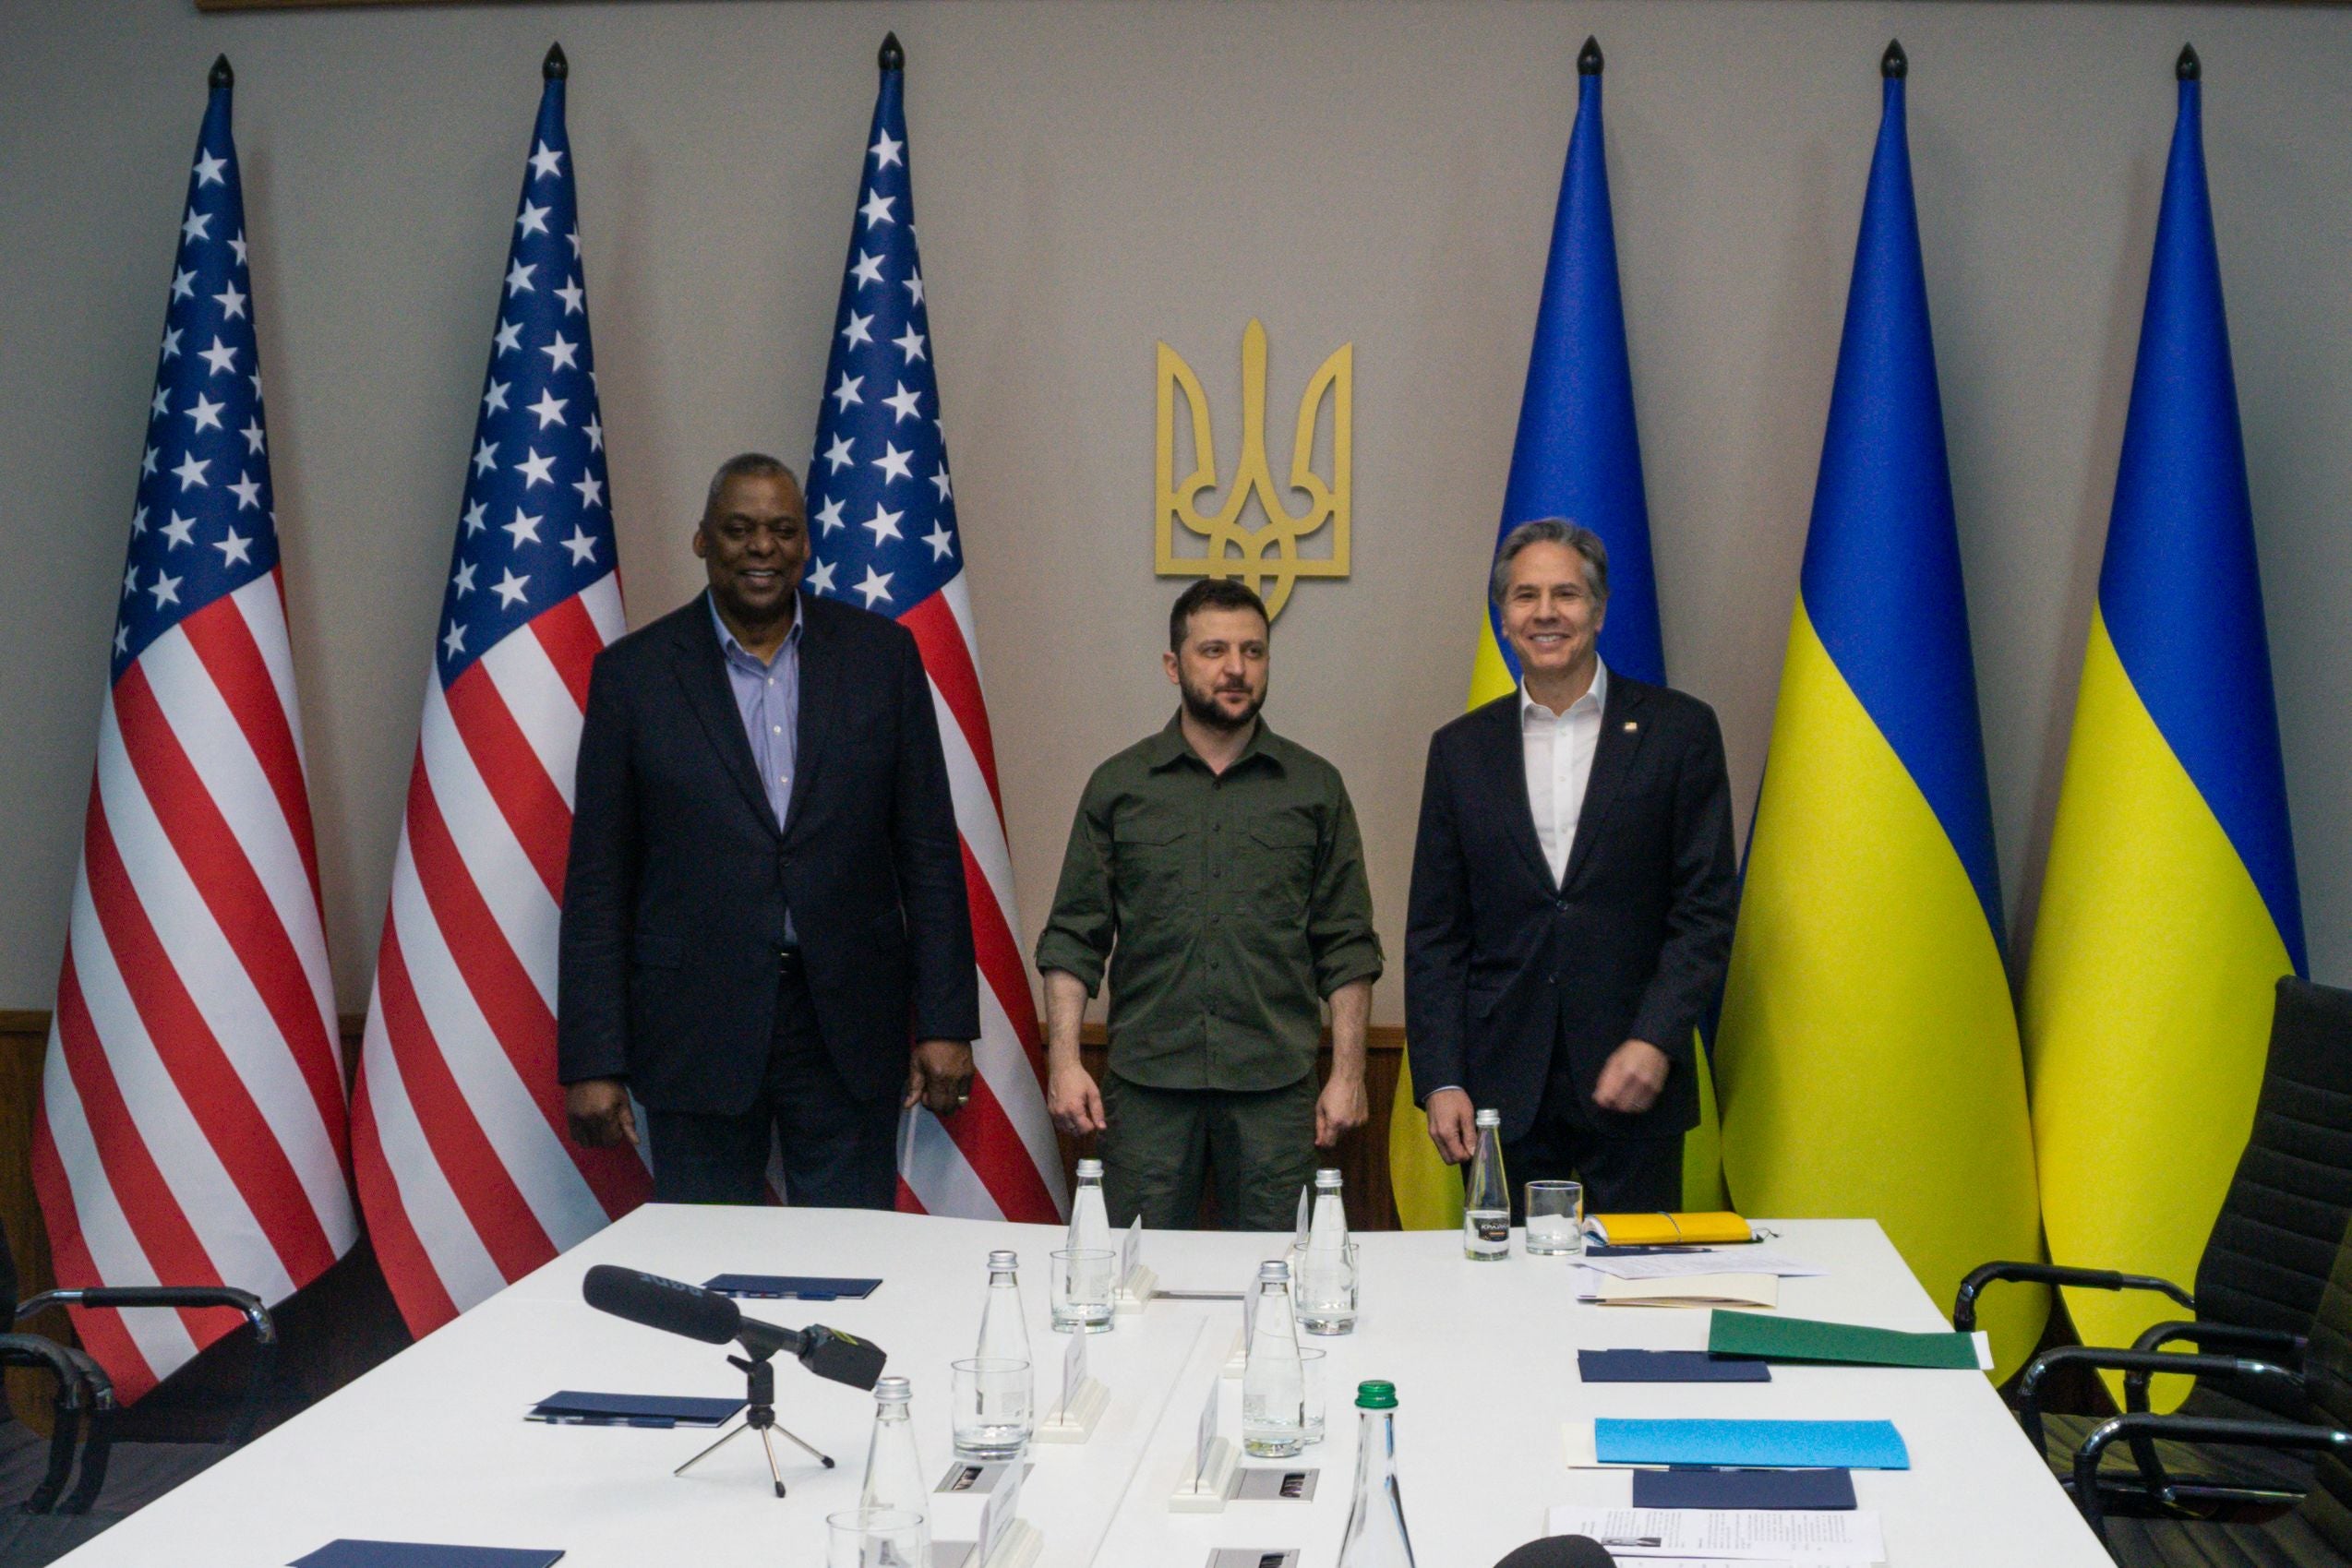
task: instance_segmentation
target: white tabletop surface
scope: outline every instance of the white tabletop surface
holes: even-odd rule
[[[563,1549],[565,1568],[678,1563],[822,1568],[824,1514],[855,1505],[871,1418],[871,1397],[778,1362],[778,1418],[840,1461],[827,1472],[786,1446],[789,1498],[776,1501],[752,1440],[741,1439],[681,1479],[671,1469],[713,1439],[709,1430],[555,1427],[522,1419],[534,1402],[562,1388],[666,1394],[740,1394],[723,1350],[595,1313],[579,1299],[587,1267],[610,1262],[697,1282],[721,1271],[882,1277],[882,1287],[862,1302],[745,1302],[746,1314],[795,1327],[815,1320],[874,1340],[913,1382],[916,1429],[926,1468],[943,1472],[950,1459],[947,1363],[973,1352],[990,1248],[1018,1250],[1041,1404],[1058,1390],[1065,1339],[1047,1328],[1046,1266],[1058,1228],[836,1211],[647,1206],[625,1218],[117,1526],[66,1560],[74,1567],[270,1568],[342,1537]],[[1549,1505],[1627,1502],[1626,1474],[1566,1467],[1563,1426],[1600,1416],[1890,1418],[1909,1446],[1911,1469],[1854,1475],[1860,1506],[1881,1511],[1891,1568],[2105,1567],[2108,1561],[1981,1373],[1775,1366],[1769,1384],[1581,1385],[1577,1347],[1704,1347],[1706,1311],[1589,1307],[1572,1300],[1566,1264],[1518,1254],[1500,1265],[1467,1262],[1453,1232],[1362,1234],[1362,1316],[1351,1336],[1303,1340],[1329,1350],[1330,1435],[1291,1464],[1323,1469],[1314,1502],[1235,1502],[1220,1514],[1170,1514],[1165,1498],[1189,1457],[1202,1402],[1240,1324],[1239,1304],[1159,1301],[1090,1344],[1091,1369],[1113,1397],[1090,1442],[1035,1446],[1019,1513],[1045,1537],[1038,1568],[1201,1568],[1213,1546],[1297,1547],[1302,1568],[1332,1568],[1348,1511],[1356,1451],[1353,1384],[1376,1376],[1397,1383],[1399,1484],[1421,1568],[1487,1568],[1513,1546],[1542,1534]],[[1780,1223],[1777,1249],[1827,1268],[1826,1275],[1782,1281],[1782,1312],[1916,1331],[1948,1326],[1875,1224],[1865,1220]],[[1142,1252],[1164,1287],[1238,1290],[1288,1237],[1147,1232]],[[972,1499],[948,1500],[934,1523],[942,1538],[970,1535]],[[1238,1440],[1239,1384],[1222,1389],[1222,1431]]]

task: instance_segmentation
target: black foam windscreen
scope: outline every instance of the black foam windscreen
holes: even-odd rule
[[[1549,1536],[1517,1548],[1497,1562],[1494,1568],[1612,1568],[1616,1560],[1596,1541],[1587,1536]]]
[[[876,1346],[836,1330],[813,1324],[802,1332],[803,1347],[797,1355],[802,1366],[812,1374],[863,1390],[872,1390],[882,1375],[887,1356]]]
[[[713,1344],[726,1344],[737,1338],[742,1323],[740,1310],[731,1299],[678,1281],[614,1265],[595,1265],[587,1272],[582,1287],[583,1299],[591,1307],[634,1323]]]

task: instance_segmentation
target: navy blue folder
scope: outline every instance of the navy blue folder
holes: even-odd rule
[[[718,1426],[745,1407],[741,1397],[701,1397],[635,1394],[562,1390],[542,1401],[530,1413],[534,1418],[597,1424],[659,1426]]]
[[[818,1301],[866,1298],[881,1286],[880,1278],[840,1278],[740,1274],[720,1274],[702,1283],[703,1289],[740,1299]]]
[[[561,1550],[494,1548],[357,1539],[337,1539],[294,1561],[290,1568],[547,1568],[564,1557]]]
[[[1849,1470],[1667,1469],[1634,1471],[1632,1499],[1634,1507],[1758,1510],[1854,1510],[1857,1503]]]
[[[1715,1358],[1701,1350],[1581,1349],[1578,1353],[1580,1379],[1587,1383],[1623,1382],[1770,1382],[1769,1366],[1762,1361]]]

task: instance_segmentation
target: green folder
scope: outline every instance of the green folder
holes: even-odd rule
[[[1910,1333],[1791,1317],[1716,1310],[1712,1312],[1708,1350],[1717,1356],[1754,1358],[1772,1361],[1816,1362],[1975,1371],[1981,1369],[1974,1336],[1958,1332]]]

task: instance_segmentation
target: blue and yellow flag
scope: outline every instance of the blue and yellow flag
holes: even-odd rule
[[[1965,1271],[1988,1259],[2038,1256],[2034,1175],[2017,1025],[2003,955],[2002,916],[1964,594],[1906,140],[1903,56],[1894,45],[1886,55],[1882,122],[1872,162],[1800,585],[1750,849],[1718,1043],[1724,1172],[1742,1211],[1761,1215],[1875,1217],[1934,1299],[1948,1303]],[[1986,1297],[1985,1321],[2003,1369],[2030,1350],[2044,1320],[2041,1296],[2011,1287]]]
[[[1590,38],[1578,56],[1580,91],[1561,188],[1497,541],[1520,522],[1551,516],[1571,519],[1599,533],[1609,551],[1611,596],[1598,651],[1610,666],[1644,682],[1663,683],[1664,665],[1604,156],[1602,109],[1602,55]],[[1412,1099],[1409,1071],[1399,1081],[1390,1129],[1390,1173],[1401,1223],[1409,1228],[1458,1225],[1461,1210],[1460,1176],[1438,1158]],[[1480,624],[1469,702],[1473,710],[1511,691],[1520,676],[1491,603]],[[1722,1206],[1711,1091],[1701,1071],[1702,1125],[1686,1145],[1686,1191],[1702,1209]]]
[[[2030,962],[2023,1014],[2046,1232],[2056,1261],[2190,1279],[2250,1129],[2264,1063],[2274,982],[2306,958],[2242,442],[2202,152],[2196,56],[2182,53],[2178,106],[2112,511]],[[2069,1291],[2067,1303],[2085,1344],[2123,1345],[2173,1306],[2158,1298]]]

